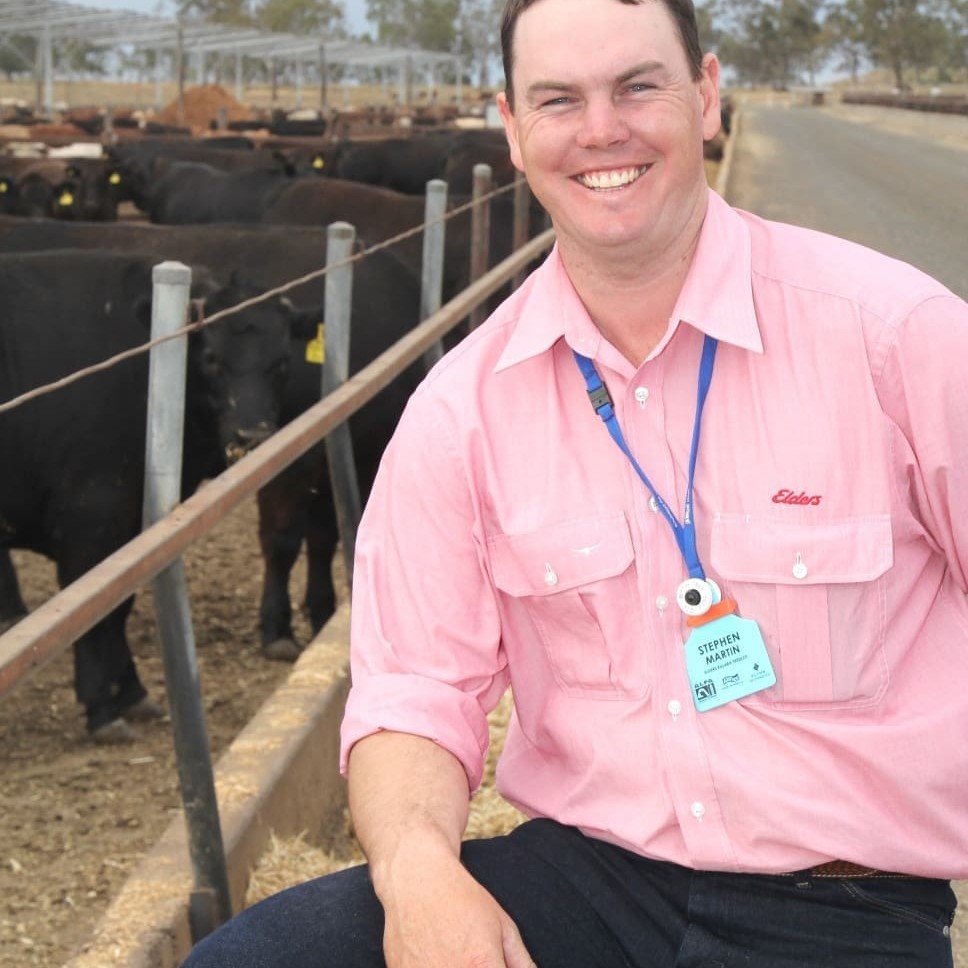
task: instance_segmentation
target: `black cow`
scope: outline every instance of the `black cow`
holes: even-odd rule
[[[0,633],[5,631],[27,614],[27,609],[21,594],[16,573],[7,547],[0,547]]]
[[[66,586],[136,534],[141,526],[148,357],[143,355],[0,414],[0,547],[30,549],[56,561],[59,585]],[[6,400],[148,340],[153,257],[96,252],[56,251],[0,256],[0,399]],[[274,299],[223,320],[190,336],[182,485],[184,495],[225,467],[227,460],[266,438],[278,425],[288,372],[293,314],[290,306]],[[125,638],[124,623],[133,601],[128,600],[74,643],[76,695],[85,708],[88,728],[96,740],[108,742],[132,738],[123,718],[156,711],[140,681]],[[202,299],[208,316],[253,294],[248,287],[217,285],[208,271],[193,272],[193,296]],[[18,610],[7,587],[8,601],[0,613]]]
[[[233,222],[258,222],[262,212],[285,187],[291,178],[289,173],[276,169],[245,169],[225,172],[208,165],[190,162],[169,162],[155,161],[155,176],[148,188],[143,207],[152,222],[164,224],[198,224],[222,221]]]
[[[321,267],[325,263],[326,229],[309,227],[224,225],[170,226],[128,224],[84,225],[0,219],[0,251],[13,252],[69,246],[104,251],[151,251],[158,259],[219,260],[212,267],[224,273],[231,271],[260,288],[270,288]],[[260,631],[263,650],[269,658],[294,659],[299,650],[293,634],[289,586],[290,573],[305,541],[308,573],[303,604],[314,632],[318,631],[336,608],[331,566],[338,535],[324,446],[309,452],[259,493],[259,533],[265,568],[260,614]],[[350,364],[354,373],[412,328],[419,315],[419,282],[415,273],[390,252],[376,252],[355,265],[351,323],[352,330]],[[366,494],[387,440],[421,371],[417,366],[402,375],[350,420],[358,478]],[[289,421],[319,399],[321,372],[314,355],[316,330],[291,340],[290,376],[281,420]],[[291,295],[302,306],[319,308],[315,318],[322,322],[325,281],[321,278],[298,287]]]
[[[425,217],[425,202],[423,198],[373,186],[334,178],[324,179],[294,179],[272,199],[263,212],[262,221],[273,224],[304,225],[326,225],[338,220],[344,220],[355,226],[359,236],[370,243],[381,242],[422,224]],[[469,283],[472,230],[472,214],[468,208],[446,221],[443,298],[449,301]],[[490,203],[489,264],[493,265],[511,254],[514,216],[513,198],[508,192],[493,198]],[[396,243],[393,250],[417,272],[421,271],[423,248],[422,232]],[[529,238],[537,234],[545,227],[545,214],[535,201],[529,210]],[[449,197],[450,209],[462,208],[469,199],[465,197]],[[495,302],[504,297],[498,293]]]
[[[443,177],[446,158],[452,135],[448,132],[410,138],[395,138],[345,143],[330,175],[338,178],[395,190],[406,194],[423,195],[429,180]]]
[[[293,173],[296,166],[283,152],[256,151],[253,142],[242,138],[246,146],[226,144],[220,139],[177,138],[173,139],[149,139],[123,141],[107,149],[107,158],[118,168],[129,190],[129,196],[140,209],[147,211],[147,196],[152,183],[165,172],[171,162],[182,161],[205,165],[224,171],[260,169]]]
[[[0,192],[5,200],[0,206],[4,213],[33,217],[53,217],[71,220],[112,221],[116,219],[118,204],[128,197],[127,188],[119,167],[109,160],[100,158],[44,159],[5,158],[0,166],[5,187]]]
[[[502,129],[472,129],[459,132],[450,141],[441,177],[448,183],[449,192],[454,195],[470,195],[473,189],[473,167],[478,164],[488,164],[492,172],[492,182],[496,187],[512,183],[517,173],[511,161],[508,144]]]

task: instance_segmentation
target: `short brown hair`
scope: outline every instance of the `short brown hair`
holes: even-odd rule
[[[699,39],[695,10],[692,0],[652,0],[652,2],[661,2],[668,10],[677,26],[690,67],[693,80],[698,81],[702,75],[702,62],[703,54]],[[516,25],[520,15],[539,0],[507,0],[503,14],[500,31],[506,95],[509,105],[513,107],[512,69],[513,65],[513,42]],[[636,5],[647,0],[617,0],[625,5]]]

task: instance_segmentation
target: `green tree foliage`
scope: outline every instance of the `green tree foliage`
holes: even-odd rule
[[[817,73],[826,65],[849,71],[855,79],[864,65],[889,68],[899,89],[905,87],[906,79],[932,68],[942,75],[964,71],[968,54],[968,0],[711,0],[703,7],[713,22],[714,46],[723,64],[732,69],[739,82],[775,86],[814,82]]]
[[[891,68],[897,88],[905,88],[905,69],[923,67],[937,59],[943,51],[946,32],[940,19],[923,0],[860,0],[859,12],[866,48],[870,59],[876,64]]]
[[[178,0],[177,8],[179,17],[183,19],[198,19],[213,23],[236,27],[250,27],[254,25],[254,14],[247,0]]]
[[[37,41],[33,36],[14,35],[0,38],[0,73],[3,73],[8,81],[16,75],[29,74],[33,72],[36,60]]]
[[[67,39],[56,43],[53,48],[53,57],[56,68],[77,74],[105,74],[105,60],[107,52],[104,48],[95,47],[88,43],[74,39]]]
[[[822,23],[822,2],[818,0],[720,0],[708,8],[719,31],[716,48],[721,61],[735,72],[740,82],[782,87],[811,80],[822,65],[826,56],[826,43]]]
[[[494,82],[503,86],[503,79],[500,75],[500,48],[499,25],[505,0],[463,0],[460,4],[460,22],[456,50],[469,72],[468,79],[482,90],[492,85],[492,71],[496,70],[498,75]]]
[[[342,6],[331,0],[265,0],[256,10],[256,25],[262,29],[303,35],[324,34],[329,38],[345,36]]]
[[[377,26],[378,40],[383,43],[447,52],[452,52],[457,45],[457,28],[460,18],[461,0],[367,0],[368,18]]]

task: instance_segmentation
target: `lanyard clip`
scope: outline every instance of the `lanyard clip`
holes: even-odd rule
[[[588,395],[593,408],[601,419],[606,420],[610,419],[613,413],[613,404],[609,393],[606,387],[603,383],[599,382],[598,386],[588,390]]]

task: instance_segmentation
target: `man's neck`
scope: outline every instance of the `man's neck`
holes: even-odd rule
[[[589,259],[587,254],[577,254],[561,251],[561,257],[570,278],[590,317],[606,339],[636,367],[640,366],[663,338],[691,264],[698,236],[690,246],[674,260],[635,261]]]

